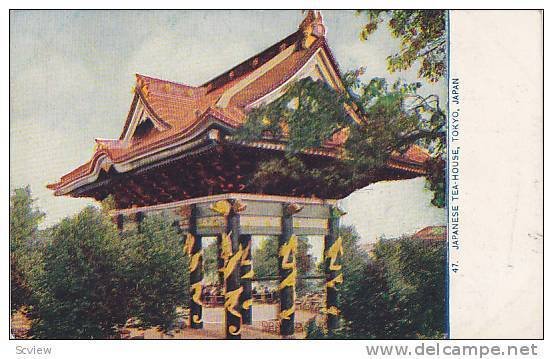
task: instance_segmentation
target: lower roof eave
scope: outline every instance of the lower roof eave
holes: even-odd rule
[[[129,173],[138,174],[143,173],[177,160],[205,152],[218,145],[227,145],[274,151],[286,151],[286,143],[282,141],[261,140],[257,141],[237,141],[228,136],[220,136],[219,130],[214,130],[201,137],[181,145],[169,148],[163,151],[154,153],[138,158],[133,158],[127,161],[119,163],[111,163],[109,158],[99,160],[94,169],[89,175],[62,186],[49,185],[51,189],[55,189],[54,195],[58,196],[67,195],[75,197],[81,197],[83,193],[106,184],[110,178],[98,181],[98,179],[102,170],[107,173],[113,168],[117,173]],[[388,168],[402,171],[406,174],[418,176],[426,175],[426,170],[422,164],[405,163],[392,159],[387,162]],[[307,149],[302,151],[305,155],[326,157],[330,159],[338,159],[342,158],[339,148],[324,148]]]
[[[59,196],[68,195],[76,197],[81,193],[89,189],[93,184],[93,187],[100,185],[97,181],[101,171],[107,172],[113,168],[117,173],[127,173],[133,171],[144,171],[154,167],[162,165],[166,162],[180,157],[192,155],[207,150],[215,145],[215,141],[207,136],[159,152],[137,158],[132,158],[126,161],[117,163],[112,162],[110,158],[106,156],[103,163],[99,161],[91,173],[76,180],[56,188],[54,195]]]
[[[265,202],[295,203],[302,205],[312,204],[323,205],[329,205],[333,206],[337,204],[338,200],[334,199],[325,199],[301,197],[263,194],[247,193],[227,193],[221,194],[200,197],[179,201],[154,205],[115,210],[110,211],[110,215],[114,216],[119,215],[131,215],[140,212],[147,212],[164,210],[177,208],[190,205],[225,200],[245,200]]]

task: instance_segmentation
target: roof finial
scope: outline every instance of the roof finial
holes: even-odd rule
[[[320,10],[308,10],[304,19],[299,25],[299,29],[303,31],[304,37],[303,46],[307,48],[320,37],[324,37],[326,33],[326,29],[324,25],[322,16]]]

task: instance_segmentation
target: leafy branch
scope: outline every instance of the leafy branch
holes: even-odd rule
[[[418,144],[433,150],[436,159],[443,155],[445,144],[445,114],[439,106],[439,98],[434,95],[423,97],[416,93],[421,83],[403,83],[398,81],[390,85],[382,78],[375,78],[365,84],[359,78],[364,72],[364,68],[344,74],[345,92],[337,92],[324,82],[305,78],[290,84],[282,96],[271,103],[251,110],[245,123],[234,135],[237,140],[248,141],[262,138],[281,141],[286,144],[286,156],[260,163],[251,181],[254,188],[268,193],[284,188],[321,197],[346,195],[379,179],[386,169],[386,162],[395,151],[404,152],[411,144]],[[342,159],[327,162],[323,165],[316,163],[301,154],[302,150],[327,146],[332,138],[338,134],[347,136],[343,149]],[[356,117],[347,109],[355,109]]]
[[[409,69],[416,61],[420,64],[418,75],[433,83],[445,77],[446,67],[446,52],[447,38],[445,16],[445,11],[441,10],[358,10],[357,15],[364,14],[367,18],[367,23],[361,28],[360,37],[362,41],[368,41],[370,37],[378,28],[381,23],[387,22],[392,37],[400,39],[400,48],[398,52],[387,57],[389,72],[395,72]]]

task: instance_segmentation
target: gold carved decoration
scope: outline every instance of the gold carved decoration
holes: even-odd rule
[[[279,290],[289,286],[295,286],[297,274],[297,272],[298,271],[294,270],[279,284]]]
[[[225,299],[224,308],[233,315],[237,317],[242,318],[241,313],[236,310],[240,295],[242,293],[243,289],[244,288],[240,287],[238,289],[225,293]]]
[[[184,244],[184,248],[183,249],[184,253],[190,255],[192,252],[193,247],[195,239],[193,235],[191,233],[187,233],[186,239]]]
[[[249,271],[243,275],[242,274],[241,279],[252,279],[254,277],[254,273],[253,269],[249,269],[251,270]]]
[[[348,213],[344,211],[338,207],[333,207],[331,210],[331,217],[334,218],[338,218]]]
[[[327,282],[326,285],[329,288],[334,288],[336,284],[340,284],[343,283],[343,275],[341,272],[339,275],[332,279]]]
[[[242,252],[241,262],[241,266],[250,266],[252,265],[252,261],[249,257],[251,245],[251,240],[249,240],[247,245],[245,249],[242,249],[242,245],[240,243],[240,249]],[[250,267],[250,270],[246,273],[241,276],[241,279],[252,279],[254,275],[253,267]]]
[[[243,266],[250,265],[252,264],[252,260],[248,258],[250,252],[251,246],[251,240],[249,240],[247,245],[243,252],[241,260],[241,265]]]
[[[242,256],[242,250],[240,247],[239,250],[233,255],[229,258],[226,264],[223,269],[224,279],[226,280],[234,270],[238,264]]]
[[[189,271],[192,272],[198,267],[202,254],[203,251],[201,249],[196,253],[192,254],[195,240],[195,237],[190,233],[188,233],[186,237],[186,238],[183,251],[190,256]]]
[[[200,250],[200,251],[191,256],[190,261],[189,267],[189,271],[192,272],[197,269],[198,266],[202,255],[203,250]]]
[[[198,314],[194,314],[192,317],[192,321],[197,324],[201,324],[203,321]]]
[[[235,213],[239,213],[243,211],[247,208],[247,205],[241,201],[239,200],[235,200],[234,202],[233,200],[232,208]]]
[[[201,282],[199,282],[191,285],[191,288],[193,292],[192,297],[193,302],[201,306],[202,305],[201,296],[202,286]]]
[[[289,320],[291,315],[295,312],[295,305],[294,303],[291,307],[291,308],[281,311],[279,314],[280,319],[282,319]],[[294,300],[295,302],[295,297]]]
[[[214,203],[210,205],[210,209],[215,212],[219,214],[224,216],[228,216],[232,207],[230,202],[226,200],[222,200]]]
[[[232,253],[232,243],[231,236],[232,232],[227,233],[229,234],[222,233],[221,248],[221,252],[220,257],[226,261],[231,257]]]
[[[180,217],[184,219],[189,219],[192,213],[192,207],[188,205],[182,205],[184,206],[180,206],[176,211],[176,214]]]
[[[297,272],[295,254],[296,253],[298,240],[296,235],[292,234],[288,242],[281,246],[279,250],[279,255],[282,256],[281,268],[286,269],[291,269],[291,273],[279,284],[279,291],[286,287],[295,287],[296,283]],[[282,310],[279,314],[279,318],[287,320],[291,318],[290,317],[295,311],[295,290],[293,290],[292,304],[290,308]]]
[[[230,325],[229,328],[229,333],[234,336],[240,335],[242,329],[237,329],[236,326],[232,325]]]
[[[292,203],[287,206],[286,207],[286,214],[291,215],[295,214],[299,212],[303,209],[303,206],[296,203]]]
[[[281,267],[284,269],[295,269],[295,257],[294,255],[297,249],[297,245],[298,241],[297,237],[294,233],[290,238],[288,242],[281,246],[279,250],[279,255],[283,257],[282,260]]]
[[[343,267],[339,264],[334,263],[337,261],[339,255],[343,254],[342,238],[338,237],[337,239],[325,253],[326,257],[326,258],[330,258],[330,262],[329,269],[333,271],[336,271],[341,269]]]
[[[322,312],[328,314],[334,315],[337,316],[340,312],[340,311],[336,306],[332,306],[328,308],[323,308]]]
[[[250,298],[250,299],[245,300],[242,305],[242,308],[247,310],[247,309],[251,307],[253,303],[253,299]]]

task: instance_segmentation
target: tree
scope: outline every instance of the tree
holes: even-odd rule
[[[101,339],[110,337],[131,318],[137,318],[142,326],[159,326],[163,329],[170,328],[176,316],[176,306],[185,304],[188,298],[188,262],[183,252],[179,235],[169,221],[157,216],[145,218],[138,229],[128,231],[121,236],[111,219],[104,210],[89,206],[73,217],[66,218],[51,229],[51,234],[43,252],[41,266],[32,277],[31,286],[33,295],[31,315],[32,321],[31,336],[41,339]]]
[[[417,93],[420,83],[409,84],[397,82],[389,86],[383,78],[376,78],[365,84],[358,78],[364,71],[360,70],[344,74],[344,82],[347,88],[345,93],[336,92],[325,83],[306,78],[290,84],[283,95],[272,103],[253,109],[248,115],[245,123],[235,133],[236,139],[245,141],[266,138],[285,140],[287,147],[286,156],[260,162],[251,180],[251,184],[255,190],[270,193],[287,190],[292,194],[300,190],[302,194],[325,198],[343,197],[354,191],[380,179],[386,168],[387,161],[394,152],[403,152],[415,143],[433,150],[436,159],[445,155],[445,115],[436,96],[421,96]],[[325,141],[338,132],[346,133],[347,137],[341,158],[331,161],[313,161],[301,154],[301,150],[325,146]],[[361,121],[355,122],[346,111],[347,107],[356,109],[362,116]],[[439,176],[429,176],[428,180],[440,180]]]
[[[204,281],[214,284],[219,282],[218,262],[217,258],[218,258],[217,242],[213,240],[204,250],[204,256],[203,254],[204,261],[203,263],[204,267]]]
[[[32,198],[30,186],[15,189],[10,198],[10,252],[14,252],[18,250],[23,249],[30,243],[36,240],[38,231],[38,226],[44,217],[44,213],[35,207],[35,200]]]
[[[254,251],[252,256],[255,275],[257,278],[270,277],[277,277],[279,272],[278,253],[278,240],[274,237],[266,237],[260,244],[258,248]],[[309,252],[312,247],[307,238],[300,236],[298,239],[298,246],[296,256],[296,263],[298,276],[304,276],[310,274],[316,269],[313,258]],[[296,291],[300,294],[311,288],[307,281],[298,277]]]
[[[406,237],[393,240],[381,240],[374,249],[374,255],[376,263],[384,270],[385,278],[388,284],[390,293],[397,298],[397,307],[403,311],[404,315],[399,322],[404,329],[402,337],[423,338],[438,338],[443,337],[445,330],[446,294],[446,243],[442,241],[436,241]]]
[[[286,156],[262,161],[250,181],[253,190],[271,193],[287,190],[293,195],[296,191],[302,195],[326,198],[342,197],[381,178],[387,169],[385,165],[392,153],[402,153],[415,143],[431,150],[433,157],[427,164],[428,188],[434,192],[432,203],[440,207],[445,205],[445,170],[446,116],[436,95],[422,96],[417,93],[420,83],[407,84],[399,82],[389,85],[383,78],[374,78],[367,83],[361,82],[360,77],[365,71],[361,69],[344,74],[343,81],[347,91],[337,92],[322,82],[305,78],[289,85],[284,95],[271,103],[251,110],[244,125],[235,134],[236,139],[245,141],[266,138],[286,141],[287,147]],[[361,39],[366,41],[382,22],[387,21],[393,36],[402,39],[399,52],[388,57],[388,68],[392,72],[409,68],[416,62],[420,62],[419,76],[433,82],[443,78],[446,70],[446,31],[445,10],[360,10],[357,14],[367,14],[368,22],[361,31]],[[344,152],[341,160],[318,163],[300,154],[302,150],[321,146],[336,133],[347,134]],[[361,121],[353,121],[345,108],[353,110],[361,117]]]
[[[274,277],[278,276],[278,270],[279,266],[278,259],[278,241],[276,237],[265,237],[256,249],[252,252],[252,260],[254,272],[257,278],[270,277]]]
[[[344,281],[338,288],[338,305],[341,311],[342,321],[342,328],[333,336],[347,338],[359,338],[368,339],[365,335],[369,332],[375,332],[362,327],[378,325],[387,320],[377,320],[378,315],[383,317],[386,297],[373,294],[386,292],[382,281],[378,280],[379,271],[369,260],[368,253],[359,245],[360,238],[354,227],[348,226],[340,226],[338,233],[343,241],[344,255],[342,259],[342,269]]]
[[[445,165],[445,159],[440,156],[440,157],[431,158],[427,164],[427,175],[426,188],[430,190],[433,194],[433,199],[432,197],[431,203],[435,206],[439,208],[444,208],[446,203],[446,190]]]
[[[279,263],[278,262],[278,240],[274,237],[266,237],[254,251],[252,257],[256,277],[271,277],[278,276]],[[314,268],[313,259],[309,252],[312,247],[307,238],[302,236],[298,237],[298,246],[296,256],[296,263],[298,274],[303,275],[309,274]]]
[[[419,63],[418,76],[425,78],[431,82],[436,82],[444,77],[447,69],[447,51],[446,14],[444,10],[430,10],[359,10],[357,14],[363,14],[367,16],[368,23],[364,25],[360,33],[361,40],[366,41],[370,39],[370,35],[375,32],[381,22],[387,22],[392,36],[401,40],[399,52],[388,56],[388,70],[392,72],[404,70],[412,67],[415,63]]]
[[[143,221],[138,229],[125,233],[122,242],[124,248],[122,262],[124,264],[123,273],[128,284],[129,309],[132,316],[138,318],[144,327],[159,326],[165,330],[170,329],[176,318],[176,307],[185,305],[188,301],[189,291],[188,258],[184,253],[181,239],[175,228],[161,216],[149,215]]]
[[[44,213],[37,209],[34,204],[35,200],[32,198],[30,187],[26,186],[27,187],[15,189],[10,198],[10,268],[11,313],[13,313],[22,307],[31,303],[31,290],[29,280],[30,274],[38,264],[39,257],[38,226],[44,217]]]
[[[343,262],[344,282],[339,288],[339,303],[342,319],[341,327],[333,333],[329,334],[313,323],[309,326],[308,338],[377,339],[442,338],[445,332],[445,242],[435,242],[407,237],[390,240],[381,240],[375,246],[369,259],[358,246],[359,236],[350,228],[342,228],[341,235],[344,241],[344,253],[348,253]]]
[[[109,218],[100,213],[95,207],[89,206],[73,217],[64,219],[52,229],[51,238],[43,253],[43,268],[34,280],[33,289],[34,305],[31,313],[32,319],[31,336],[43,339],[85,339],[106,338],[114,334],[117,327],[124,325],[129,316],[127,286],[121,262],[123,251],[117,230]]]

